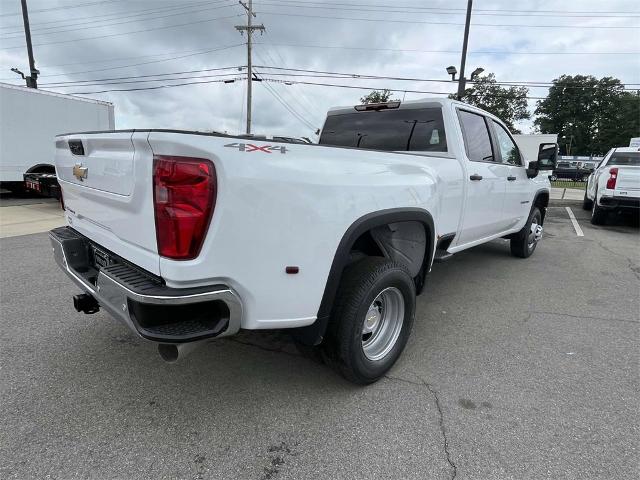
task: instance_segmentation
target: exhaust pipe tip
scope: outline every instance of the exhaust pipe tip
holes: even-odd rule
[[[158,352],[160,356],[165,362],[170,363],[175,363],[179,358],[179,353],[178,346],[173,344],[158,344]]]
[[[168,363],[174,363],[183,359],[200,346],[206,343],[206,339],[201,341],[197,341],[177,344],[158,344],[158,353],[163,360]]]

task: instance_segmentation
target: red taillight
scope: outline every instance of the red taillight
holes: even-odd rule
[[[154,205],[158,253],[162,256],[180,260],[188,260],[197,257],[202,246],[215,205],[217,188],[215,167],[209,159],[155,155],[154,160]]]
[[[609,170],[610,177],[607,181],[606,186],[607,189],[615,189],[616,185],[617,178],[618,172],[618,167],[614,167]]]

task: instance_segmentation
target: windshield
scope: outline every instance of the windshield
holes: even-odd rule
[[[319,143],[325,145],[352,147],[390,151],[416,151],[447,152],[446,138],[441,108],[437,108],[407,109],[356,112],[328,116]]]
[[[607,163],[607,166],[613,165],[628,166],[640,166],[640,152],[615,152],[612,156]]]

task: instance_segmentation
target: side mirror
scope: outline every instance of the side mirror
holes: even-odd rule
[[[542,143],[539,147],[538,158],[537,162],[538,166],[538,170],[555,170],[558,154],[558,143]]]
[[[534,178],[538,175],[539,171],[539,162],[537,161],[532,161],[531,163],[530,161],[526,170],[526,175],[527,173],[528,178]]]

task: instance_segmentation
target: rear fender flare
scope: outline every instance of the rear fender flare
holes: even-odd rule
[[[373,228],[393,223],[412,221],[420,222],[425,228],[427,244],[420,275],[425,275],[430,269],[433,259],[435,240],[434,222],[430,213],[424,209],[416,208],[398,208],[378,211],[367,214],[357,220],[347,229],[340,242],[335,253],[316,320],[312,325],[296,329],[292,332],[297,341],[307,345],[317,345],[323,340],[331,314],[334,301],[343,272],[350,260],[350,252],[354,244],[359,237]]]

